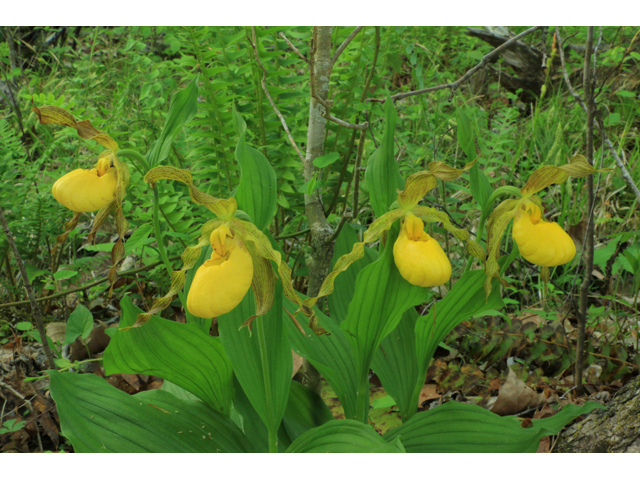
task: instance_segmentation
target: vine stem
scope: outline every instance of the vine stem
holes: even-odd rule
[[[259,316],[256,320],[256,326],[259,343],[263,375],[263,379],[265,387],[265,397],[269,420],[269,424],[267,425],[268,435],[269,453],[278,453],[278,448],[277,429],[272,423],[273,416],[272,389],[269,367],[267,349],[266,339],[264,331],[263,318]]]

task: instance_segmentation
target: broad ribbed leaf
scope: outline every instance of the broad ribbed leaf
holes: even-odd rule
[[[172,96],[169,112],[165,120],[163,129],[159,137],[152,145],[147,156],[148,165],[152,168],[163,161],[169,154],[174,137],[182,127],[196,115],[198,108],[197,102],[198,94],[198,76],[196,76],[185,89],[177,92]]]
[[[196,395],[212,407],[224,414],[229,414],[233,392],[232,385],[232,369],[219,338],[210,336],[202,331],[201,327],[195,324],[180,324],[154,316],[142,326],[116,332],[104,354],[104,366],[106,375],[120,373],[158,375]],[[137,307],[133,306],[129,297],[125,296],[122,300],[122,326],[126,326],[135,320]]]
[[[523,429],[521,425],[522,419],[512,416],[502,417],[478,406],[451,401],[434,409],[418,413],[402,426],[392,429],[384,435],[384,439],[390,442],[400,437],[407,453],[529,453],[536,452],[541,438],[556,434],[570,421],[597,408],[605,408],[594,402],[590,402],[583,406],[567,405],[558,414],[546,419],[534,420],[532,425]]]
[[[394,137],[397,114],[388,93],[384,106],[385,110],[385,126],[381,144],[369,159],[365,174],[366,185],[370,195],[370,201],[377,218],[388,211],[390,206],[397,198],[397,189],[404,189],[404,180],[400,174],[398,164],[395,159],[394,152]]]
[[[285,430],[292,441],[309,430],[335,419],[328,407],[324,402],[321,397],[298,382],[292,380],[291,382],[289,399],[283,419],[283,423]]]
[[[435,304],[426,315],[418,318],[415,329],[416,335],[417,355],[419,368],[426,376],[426,371],[437,346],[453,328],[462,322],[483,311],[491,309],[495,310],[500,309],[503,305],[498,288],[494,288],[488,300],[484,292],[484,284],[486,276],[482,270],[465,272],[443,299]]]
[[[479,169],[479,164],[477,163],[469,170],[470,182],[470,189],[474,199],[478,204],[481,211],[483,209],[488,199],[491,195],[493,190],[488,179],[483,171]]]
[[[234,385],[236,394],[234,400],[234,407],[242,419],[242,428],[254,451],[260,453],[269,453],[267,428],[245,394],[237,379],[234,376]],[[278,431],[278,451],[283,454],[292,442],[287,434],[282,423]]]
[[[52,397],[56,403],[63,435],[70,439],[75,451],[80,453],[116,452],[125,453],[162,452],[251,452],[250,444],[235,424],[228,418],[199,401],[188,401],[182,400],[167,392],[156,390],[144,392],[132,396],[108,384],[106,380],[95,375],[83,375],[49,371]]]
[[[246,144],[246,130],[238,127],[242,133],[235,152],[235,157],[241,169],[241,177],[235,196],[240,209],[244,210],[252,219],[258,229],[263,230],[270,224],[277,210],[277,183],[275,171],[268,160],[262,153]],[[234,117],[241,117],[234,109]],[[241,126],[243,122],[236,118],[236,122]]]
[[[370,426],[354,420],[333,420],[306,432],[295,440],[288,449],[287,453],[405,453],[404,448],[399,438],[388,443]]]
[[[414,308],[410,308],[403,315],[399,324],[381,343],[380,348],[375,353],[371,367],[380,380],[385,390],[396,402],[404,422],[416,412],[418,406],[413,403],[413,396],[419,372],[416,354],[415,326],[418,314]]]
[[[346,318],[348,310],[348,306],[353,296],[357,276],[361,269],[365,267],[375,260],[378,255],[376,251],[366,247],[364,249],[364,256],[349,266],[347,270],[338,275],[335,280],[333,292],[327,297],[332,318],[336,319],[338,323],[342,321]],[[358,236],[354,228],[347,224],[345,224],[336,240],[332,264],[332,270],[339,258],[351,252],[354,244],[359,242]]]
[[[277,431],[287,404],[292,370],[291,348],[283,326],[283,298],[281,282],[277,282],[273,307],[266,315],[257,318],[253,321],[252,332],[247,327],[241,328],[242,324],[249,318],[254,315],[256,310],[255,299],[252,289],[248,291],[241,303],[232,311],[218,318],[220,337],[238,380],[249,400],[269,430]],[[263,363],[260,347],[260,328],[264,329],[266,352],[266,364]]]
[[[304,336],[292,321],[285,321],[289,338],[294,351],[299,355],[309,360],[314,367],[318,370],[331,386],[336,393],[344,409],[346,418],[351,419],[356,418],[356,398],[357,384],[355,363],[350,343],[336,320],[323,314],[320,310],[314,307],[314,311],[318,319],[319,326],[326,330],[329,334],[316,336],[307,325],[300,323],[307,336]],[[295,312],[297,305],[285,298],[285,308],[291,313]]]
[[[377,261],[362,269],[357,277],[353,298],[350,304],[346,320],[340,325],[353,345],[358,374],[362,375],[364,371],[368,371],[374,354],[383,339],[396,328],[404,312],[410,308],[421,303],[426,299],[427,289],[409,284],[401,275],[396,266],[393,257],[393,246],[398,234],[398,226],[391,229],[387,239],[386,248]]]

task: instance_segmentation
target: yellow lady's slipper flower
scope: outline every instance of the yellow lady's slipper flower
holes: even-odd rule
[[[424,232],[424,222],[413,214],[408,214],[405,218],[398,237],[394,245],[393,251],[395,262],[403,278],[413,285],[424,287],[430,287],[442,285],[448,281],[451,275],[451,265],[446,255],[437,241]]]
[[[545,267],[553,267],[567,263],[573,259],[576,253],[576,249],[573,239],[556,223],[546,222],[542,217],[540,207],[533,202],[527,201],[517,211],[513,227],[513,237],[517,244],[523,258],[534,264]]]
[[[82,169],[77,169],[63,176],[54,183],[52,190],[53,195],[57,201],[74,212],[91,212],[101,209],[113,201],[117,183],[117,173],[116,168],[110,166],[111,156],[102,157],[97,163],[96,167],[90,170]]]
[[[198,317],[207,318],[216,317],[231,311],[242,301],[252,283],[254,267],[251,257],[240,237],[232,232],[228,225],[222,225],[211,233],[210,239],[213,250],[211,258],[198,268],[190,288],[187,300],[187,307],[190,313]]]

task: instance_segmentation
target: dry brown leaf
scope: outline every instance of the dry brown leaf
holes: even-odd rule
[[[138,375],[132,374],[127,374],[123,373],[119,375],[121,375],[122,379],[126,381],[129,385],[135,389],[136,391],[140,389],[140,384],[139,380]]]
[[[303,357],[300,356],[292,350],[293,363],[292,378],[294,377],[301,367],[303,363]]]
[[[502,416],[516,414],[526,409],[538,406],[541,402],[546,400],[543,393],[539,394],[529,387],[521,380],[520,380],[509,366],[507,379],[504,384],[500,387],[498,397],[491,409],[492,412]]]
[[[53,342],[59,342],[63,344],[66,330],[66,323],[62,322],[53,322],[46,325],[46,333],[48,337],[50,337]]]
[[[418,406],[422,406],[424,402],[431,400],[440,398],[442,396],[437,393],[437,385],[433,384],[426,384],[422,387],[419,398]]]

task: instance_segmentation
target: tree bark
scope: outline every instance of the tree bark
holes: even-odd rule
[[[324,101],[328,98],[329,81],[332,66],[331,57],[331,41],[332,27],[313,27],[310,66],[310,79],[312,95],[310,101],[307,146],[304,164],[304,176],[305,182],[309,182],[314,176],[318,170],[313,164],[314,159],[324,154],[324,145],[326,120],[322,114],[326,108],[314,97],[313,93]],[[326,241],[333,232],[327,221],[319,192],[315,191],[310,195],[305,192],[305,209],[311,236],[310,251],[306,258],[306,262],[309,272],[309,279],[307,295],[311,297],[316,296],[330,268],[335,243]],[[307,386],[314,391],[320,393],[320,374],[306,359],[303,366]]]
[[[607,406],[607,410],[595,410],[584,420],[570,427],[562,433],[553,451],[561,453],[576,453],[580,452],[601,453],[609,452],[622,453],[640,453],[640,377],[636,377],[621,389]]]

